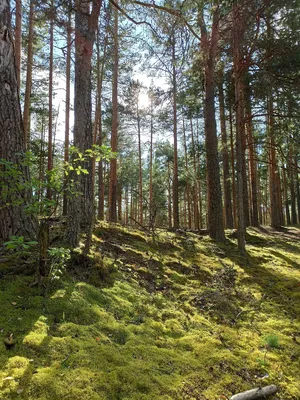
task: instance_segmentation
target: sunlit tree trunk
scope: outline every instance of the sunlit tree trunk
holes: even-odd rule
[[[28,186],[29,180],[29,168],[22,163],[22,157],[25,151],[25,141],[18,90],[17,76],[15,66],[14,47],[12,39],[10,7],[10,2],[7,0],[0,0],[0,157],[16,165],[20,174],[17,179],[16,176],[9,177],[9,170],[6,166],[1,166],[0,172],[7,172],[8,177],[2,176],[0,182],[1,195],[0,198],[0,241],[7,239],[12,235],[21,235],[25,237],[34,237],[36,233],[35,230],[36,226],[30,215],[25,212],[25,206],[30,204],[32,195],[31,190]]]
[[[173,128],[174,150],[174,156],[173,179],[173,223],[174,229],[179,229],[179,209],[178,174],[178,143],[177,134],[178,136],[177,127],[177,81],[176,64],[176,60],[175,41],[174,26],[171,39],[172,43],[172,82],[173,100]]]
[[[92,11],[90,11],[90,2],[84,3],[78,0],[76,4],[75,23],[75,91],[74,110],[75,114],[74,125],[74,145],[81,152],[91,148],[93,141],[93,136],[91,116],[92,109],[91,104],[91,63],[95,38],[95,34],[98,24],[98,20],[101,4],[101,0],[94,0],[92,3]],[[91,158],[86,158],[81,167],[85,168],[89,173],[87,174],[73,175],[77,190],[81,192],[81,196],[71,196],[69,204],[69,213],[67,238],[70,244],[74,247],[78,246],[80,229],[86,233],[87,237],[85,245],[85,251],[87,252],[90,246],[94,215],[94,199],[92,175],[92,168],[93,164]]]
[[[16,67],[17,79],[18,87],[20,90],[21,79],[20,75],[21,71],[21,55],[22,33],[22,4],[21,0],[17,0],[15,1],[16,7],[16,13],[15,34],[15,57]]]
[[[244,201],[244,190],[245,186],[243,181],[244,179],[243,169],[244,159],[243,137],[244,133],[244,104],[243,69],[243,55],[242,51],[243,27],[243,19],[240,8],[236,1],[234,1],[233,12],[233,18],[234,22],[233,27],[233,66],[234,70],[235,92],[236,116],[236,159],[237,181],[237,204],[238,226],[238,247],[241,254],[245,254],[245,237],[246,227]]]
[[[182,128],[183,130],[184,150],[185,161],[186,179],[186,189],[185,194],[186,192],[187,212],[188,227],[190,230],[192,225],[191,212],[191,208],[190,191],[190,187],[188,169],[188,164],[187,145],[186,132],[184,118],[183,120],[183,124]]]
[[[54,15],[53,0],[51,0],[50,13],[49,12],[50,18],[50,28],[49,32],[50,34],[49,47],[50,45],[49,54],[49,81],[48,88],[49,98],[48,119],[49,117],[48,124],[48,156],[47,171],[48,175],[47,194],[47,199],[51,201],[52,195],[52,190],[50,186],[50,174],[53,168],[53,66],[54,36]]]
[[[195,142],[193,124],[192,119],[190,119],[191,138],[192,140],[193,161],[194,177],[193,193],[194,209],[194,226],[196,230],[200,229],[199,216],[199,212],[198,193],[198,187],[197,182],[198,178],[197,159],[196,155],[197,151]]]
[[[71,79],[71,11],[70,9],[68,15],[67,38],[67,43],[66,66],[66,93],[65,116],[65,132],[64,155],[64,159],[65,163],[69,162],[69,143],[70,121],[70,91],[71,87],[70,83]],[[68,211],[68,199],[67,194],[65,189],[63,196],[63,215],[66,216]],[[66,182],[67,176],[65,176],[65,186]]]
[[[252,116],[251,105],[251,95],[249,81],[249,76],[245,83],[246,87],[245,94],[246,98],[245,101],[246,123],[247,135],[248,139],[249,157],[250,182],[251,190],[251,225],[257,227],[259,226],[258,207],[258,193],[257,174],[256,151],[256,147],[253,132]]]
[[[28,38],[27,54],[26,73],[26,83],[24,103],[23,122],[24,126],[24,130],[25,144],[27,148],[30,137],[30,100],[32,85],[32,78],[33,56],[33,48],[34,26],[34,4],[35,4],[34,0],[30,0],[29,12],[28,21],[29,25]]]
[[[113,109],[112,114],[112,121],[111,144],[111,150],[116,153],[117,149],[117,143],[118,121],[118,85],[119,63],[119,56],[118,33],[118,10],[114,8],[114,57],[113,78],[112,101],[112,105]],[[109,196],[109,221],[113,222],[117,222],[117,159],[115,158],[110,161],[110,173]]]
[[[225,221],[226,228],[232,229],[233,227],[232,200],[231,202],[231,187],[229,165],[228,147],[227,138],[226,124],[225,109],[225,105],[223,89],[223,72],[221,72],[220,79],[218,87],[219,91],[219,97],[220,119],[220,123],[222,139],[222,147],[223,169],[223,175],[224,197]]]

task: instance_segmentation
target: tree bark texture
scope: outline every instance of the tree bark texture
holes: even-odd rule
[[[245,254],[245,237],[246,227],[244,201],[244,187],[245,189],[244,180],[243,167],[245,155],[243,149],[243,135],[245,134],[244,125],[244,98],[243,93],[244,89],[243,84],[243,58],[242,49],[243,27],[243,19],[240,8],[235,1],[233,8],[233,66],[234,70],[235,92],[236,114],[236,158],[237,180],[237,203],[238,225],[238,247],[241,254]]]
[[[34,27],[34,0],[30,0],[29,13],[29,30],[28,35],[27,58],[26,83],[23,114],[24,130],[25,144],[27,147],[29,142],[30,136],[30,102],[32,83],[33,54],[33,49]]]
[[[0,158],[12,163],[19,172],[18,177],[9,177],[9,168],[2,164],[0,172],[2,176],[0,183],[0,241],[7,239],[12,235],[22,235],[25,237],[34,237],[36,225],[30,215],[26,214],[24,207],[30,203],[31,199],[31,189],[29,183],[29,168],[21,164],[25,149],[24,133],[22,121],[15,62],[13,40],[12,42],[11,26],[10,3],[8,0],[0,0]]]
[[[223,87],[223,70],[220,76],[219,89],[219,97],[220,117],[220,121],[222,140],[222,147],[223,169],[223,175],[224,197],[225,221],[225,226],[229,229],[233,229],[233,216],[232,207],[231,192],[232,194],[231,186],[229,164],[229,160],[227,138],[226,124],[225,109],[225,105]]]
[[[173,129],[174,151],[174,155],[173,178],[173,221],[174,229],[179,229],[179,199],[178,176],[178,142],[177,135],[178,137],[177,128],[177,82],[176,61],[175,40],[175,36],[174,32],[175,28],[173,25],[172,39],[171,37],[172,43],[172,80],[173,102]]]
[[[92,11],[90,11],[90,2],[82,2],[78,0],[76,3],[75,26],[75,89],[74,112],[75,116],[74,125],[74,146],[81,152],[91,148],[93,143],[93,136],[91,114],[92,110],[91,97],[91,77],[93,45],[95,40],[95,34],[98,24],[98,20],[101,4],[101,0],[93,0],[92,5]],[[92,169],[93,165],[92,158],[86,157],[81,166],[89,172],[88,174],[72,175],[76,188],[82,195],[72,196],[69,203],[69,222],[67,236],[68,242],[75,248],[79,242],[79,234],[81,229],[90,237],[93,224],[94,214],[94,199],[92,175]]]
[[[16,16],[15,37],[15,57],[16,67],[17,79],[18,87],[20,90],[20,86],[21,78],[20,80],[21,64],[21,51],[22,31],[22,4],[21,0],[16,0],[15,5],[16,3]]]
[[[112,102],[113,111],[112,112],[112,121],[111,144],[111,150],[116,153],[117,149],[118,122],[118,85],[119,63],[119,55],[118,32],[118,11],[115,7],[114,14],[114,58],[113,79]],[[117,222],[117,159],[115,158],[110,161],[110,172],[109,195],[109,222]]]
[[[215,97],[214,93],[215,85],[215,63],[217,53],[218,35],[219,11],[217,6],[213,13],[213,22],[210,40],[209,39],[204,20],[203,15],[199,15],[199,21],[201,29],[201,47],[204,54],[205,90],[204,116],[205,122],[205,134],[206,154],[207,170],[208,212],[208,224],[209,234],[211,238],[217,241],[225,241],[223,218],[222,195],[221,189],[217,134],[215,112]]]

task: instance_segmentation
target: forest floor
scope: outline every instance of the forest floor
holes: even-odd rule
[[[47,282],[47,289],[42,297],[37,287],[28,286],[33,281],[30,261],[23,255],[0,255],[0,399],[47,400],[144,400],[225,400],[233,394],[256,387],[275,384],[280,390],[272,399],[300,400],[300,230],[295,227],[276,232],[270,229],[248,229],[247,234],[247,258],[239,257],[235,236],[228,231],[226,244],[217,245],[206,236],[183,232],[175,233],[160,231],[153,237],[140,231],[104,224],[95,229],[91,259],[87,260],[76,252],[62,278]]]

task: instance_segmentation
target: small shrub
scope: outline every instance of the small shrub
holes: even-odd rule
[[[271,349],[278,348],[280,347],[278,335],[277,337],[275,334],[271,334],[267,336],[266,336],[264,340],[265,342],[266,347]]]

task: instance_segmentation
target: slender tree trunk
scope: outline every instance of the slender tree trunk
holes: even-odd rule
[[[53,61],[54,39],[54,15],[53,0],[51,0],[50,13],[50,36],[49,67],[49,81],[48,90],[49,94],[48,125],[48,156],[47,171],[48,175],[47,192],[47,199],[51,201],[52,195],[52,190],[50,184],[50,174],[53,168]]]
[[[189,176],[188,169],[188,164],[187,147],[186,132],[184,120],[183,118],[183,129],[184,149],[185,159],[186,179],[186,195],[187,205],[188,223],[188,227],[190,230],[192,226],[191,213],[191,209],[190,190]]]
[[[33,48],[34,26],[34,4],[35,4],[34,0],[30,0],[29,13],[29,25],[28,38],[27,57],[26,86],[25,91],[24,106],[23,119],[24,131],[25,145],[27,148],[29,143],[30,137],[30,100],[32,85],[32,78],[33,56]]]
[[[300,182],[298,170],[298,158],[296,154],[295,156],[295,167],[296,183],[296,187],[297,203],[298,219],[298,223],[300,223]]]
[[[205,94],[204,107],[205,129],[206,156],[207,166],[208,215],[208,224],[209,234],[211,238],[217,241],[225,241],[223,218],[222,201],[222,195],[220,179],[220,173],[218,151],[218,145],[215,112],[215,97],[214,93],[215,83],[215,63],[219,36],[218,32],[219,26],[219,10],[216,6],[213,12],[213,22],[210,41],[209,39],[203,16],[200,10],[199,17],[199,21],[201,29],[201,46],[203,50],[205,59],[205,66],[204,70],[205,78]]]
[[[197,183],[198,177],[197,163],[196,154],[196,148],[194,136],[194,131],[193,126],[192,119],[190,119],[191,139],[192,139],[193,159],[194,179],[193,191],[194,203],[194,225],[196,230],[200,230],[199,217],[198,196],[198,187]]]
[[[106,17],[107,18],[105,32],[102,61],[100,55],[100,37],[99,26],[97,32],[97,99],[95,117],[94,134],[97,138],[97,144],[101,147],[103,144],[102,119],[102,91],[104,72],[104,67],[106,58],[108,41],[108,32],[110,20],[111,12],[111,8],[109,8]],[[104,220],[104,207],[105,187],[104,176],[103,161],[104,160],[100,159],[98,165],[98,214],[97,216],[99,220]]]
[[[174,159],[173,182],[173,219],[174,229],[179,229],[179,204],[178,181],[178,143],[177,134],[178,136],[177,129],[177,81],[176,62],[175,39],[174,30],[173,26],[172,41],[172,79],[173,101],[173,126],[174,148]]]
[[[222,147],[223,169],[223,175],[224,197],[225,221],[225,226],[230,229],[234,228],[233,227],[233,215],[232,210],[231,191],[231,187],[229,165],[228,146],[227,141],[226,122],[225,109],[225,105],[223,89],[223,70],[220,76],[219,87],[219,97],[220,117],[220,121],[222,140]]]
[[[21,54],[22,32],[22,4],[21,0],[17,0],[15,1],[16,7],[16,16],[15,37],[15,59],[16,65],[17,81],[19,90],[20,90],[21,80],[20,74],[21,72]]]
[[[282,169],[283,181],[283,186],[285,203],[286,217],[286,224],[289,225],[291,224],[291,220],[289,206],[288,192],[288,188],[286,174],[286,169],[284,165],[283,165]]]
[[[279,189],[278,184],[278,177],[276,152],[275,143],[275,134],[274,115],[272,93],[270,86],[268,97],[268,119],[269,141],[269,172],[270,196],[271,226],[276,229],[280,227],[281,223],[280,212],[281,212],[280,207],[278,196]]]
[[[150,144],[149,165],[149,226],[153,228],[154,228],[154,213],[153,194],[153,135],[154,131],[153,120],[153,95],[151,91],[150,96]]]
[[[17,165],[18,173],[18,178],[15,173],[12,177],[9,177],[9,170],[3,164],[0,169],[0,188],[1,192],[0,201],[0,241],[7,239],[12,235],[22,235],[25,237],[35,237],[36,224],[30,215],[25,212],[25,207],[30,204],[32,195],[31,190],[28,186],[29,180],[29,168],[22,163],[25,150],[25,141],[18,90],[17,76],[15,67],[14,48],[12,37],[10,7],[10,2],[7,0],[0,0],[0,158],[6,159],[7,161]],[[5,174],[7,171],[8,177]]]
[[[244,89],[243,84],[243,69],[242,65],[243,59],[242,49],[243,29],[243,18],[241,14],[241,10],[234,0],[233,13],[234,24],[233,29],[233,62],[235,86],[236,118],[236,158],[237,180],[237,203],[238,225],[238,247],[241,254],[245,254],[245,237],[246,227],[244,201],[243,166],[244,160],[243,142],[244,126],[244,100],[243,93]]]
[[[172,228],[172,200],[171,187],[171,177],[170,164],[168,161],[168,222],[169,228]]]
[[[142,226],[143,224],[143,179],[142,160],[141,139],[141,130],[139,105],[137,103],[137,120],[138,140],[138,147],[139,167],[139,221]]]
[[[246,88],[245,93],[246,97],[245,101],[246,119],[246,125],[248,141],[249,155],[250,176],[251,196],[251,225],[257,227],[259,226],[258,207],[258,195],[257,172],[257,165],[255,157],[256,152],[253,131],[252,121],[251,100],[251,91],[249,83],[249,78],[246,81]]]
[[[65,132],[64,155],[64,161],[65,163],[69,162],[69,143],[70,121],[70,94],[71,84],[70,86],[71,78],[71,10],[69,10],[68,16],[67,39],[67,43],[66,66],[66,94],[65,117]],[[63,196],[63,215],[66,216],[68,212],[68,197],[65,189]],[[64,178],[65,186],[66,184],[67,175]]]
[[[117,150],[117,143],[118,121],[118,86],[119,56],[118,33],[118,10],[114,8],[114,61],[113,80],[112,103],[113,110],[112,115],[111,150],[115,153]],[[110,161],[110,174],[109,197],[109,222],[117,222],[117,159],[115,158]]]
[[[237,225],[237,206],[236,201],[237,197],[236,192],[236,184],[235,163],[235,156],[234,143],[233,122],[233,121],[231,98],[229,94],[229,116],[230,136],[230,143],[231,163],[232,185],[232,192],[233,212],[233,216],[234,226],[236,229]]]

